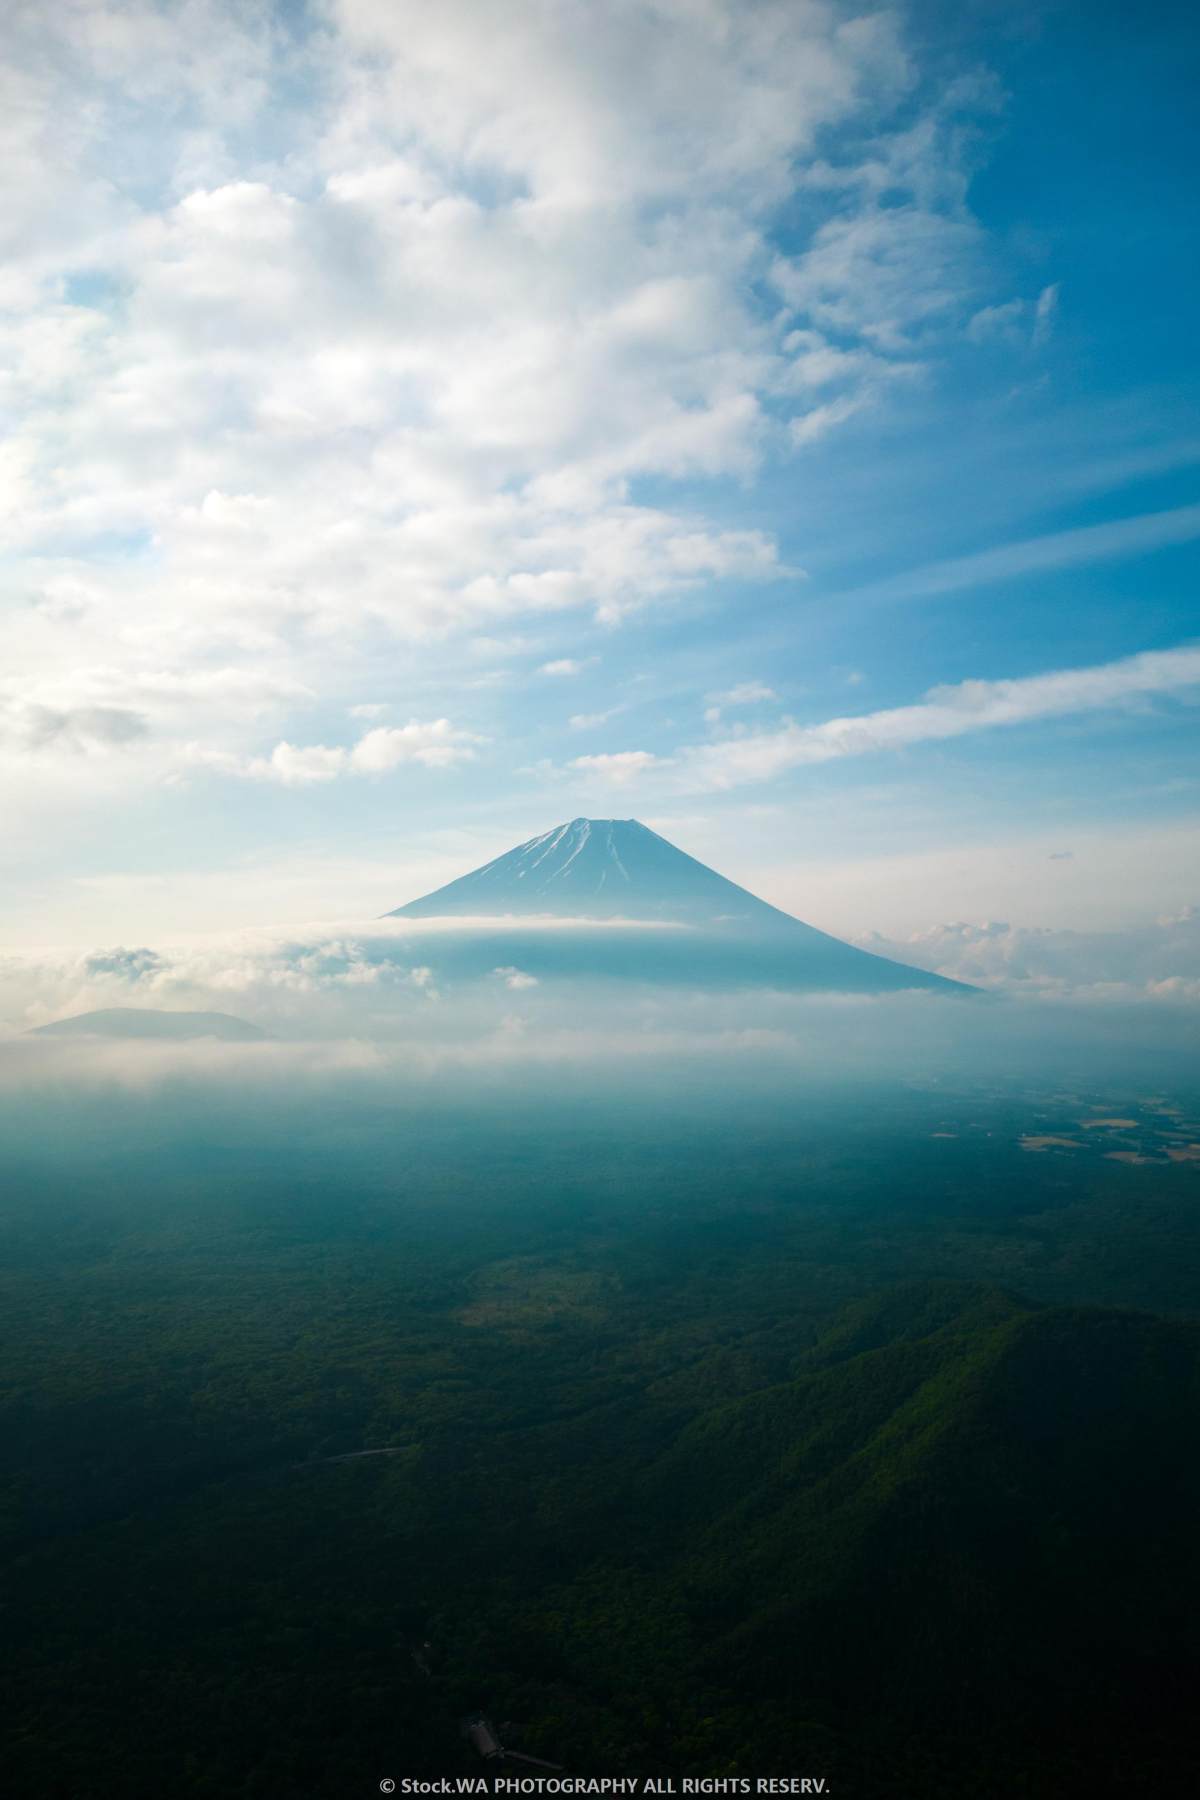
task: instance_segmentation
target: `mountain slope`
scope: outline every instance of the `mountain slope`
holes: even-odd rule
[[[385,915],[394,918],[489,921],[488,951],[497,963],[515,962],[536,975],[599,974],[611,977],[721,984],[740,983],[820,990],[879,991],[919,988],[966,992],[962,984],[862,951],[783,912],[691,857],[636,820],[574,819],[518,846],[460,878]],[[495,934],[504,921],[531,922],[540,919],[602,922],[612,926],[610,933],[591,931],[586,946],[556,930],[539,937],[522,928],[517,952]],[[640,934],[630,930],[631,922],[658,929]]]
[[[1014,1780],[1011,1738],[1039,1739],[1063,1762],[1047,1769],[1049,1791],[1092,1791],[1120,1741],[1140,1743],[1148,1792],[1181,1748],[1177,1725],[1200,1648],[1183,1595],[1194,1592],[1197,1570],[1192,1525],[1200,1481],[1193,1424],[1200,1367],[1200,1339],[1194,1326],[1135,1314],[1067,1308],[1031,1313],[983,1294],[939,1330],[898,1337],[761,1400],[758,1427],[772,1447],[736,1502],[706,1524],[693,1552],[708,1618],[730,1626],[704,1652],[713,1671],[785,1704],[792,1685],[784,1671],[806,1665],[809,1691],[823,1690],[836,1712],[866,1711],[896,1742],[930,1733],[953,1693],[961,1744],[941,1750],[980,1764],[959,1790],[982,1792],[985,1769],[999,1791]],[[745,1406],[737,1408],[691,1469],[692,1479],[716,1481],[730,1455],[747,1467],[737,1432]]]
[[[795,926],[798,922],[680,850],[637,820],[594,820],[578,818],[530,840],[429,895],[398,908],[392,916],[494,916],[501,914],[654,920],[708,924],[728,923]]]
[[[669,1703],[677,1716],[696,1694],[736,1768],[821,1767],[837,1792],[863,1796],[1063,1795],[1115,1791],[1103,1784],[1122,1763],[1124,1792],[1182,1791],[1198,1765],[1188,1725],[1200,1644],[1191,1598],[1199,1575],[1194,1530],[1200,1475],[1194,1420],[1200,1381],[1200,1333],[1195,1324],[1097,1308],[1031,1308],[1011,1295],[972,1284],[931,1282],[898,1288],[852,1308],[799,1360],[791,1380],[705,1408],[649,1463],[631,1470],[624,1522],[631,1550],[605,1570],[604,1600],[628,1580],[635,1596],[622,1613],[598,1599],[594,1571],[553,1596],[565,1643],[587,1638],[590,1680],[619,1682],[622,1667],[652,1666],[664,1617],[687,1677]]]

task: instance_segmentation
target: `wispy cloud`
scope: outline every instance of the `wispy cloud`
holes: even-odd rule
[[[1044,345],[1052,334],[1059,303],[1060,285],[1056,283],[1044,287],[1033,302],[1020,297],[981,308],[968,320],[965,334],[969,341],[978,345],[1028,346],[1035,349]]]
[[[1200,687],[1200,647],[1183,646],[1167,650],[1146,652],[1110,663],[1006,680],[972,680],[931,690],[916,704],[802,726],[792,721],[773,731],[739,736],[717,743],[685,748],[673,759],[678,778],[686,786],[720,789],[771,779],[793,768],[899,749],[924,742],[950,739],[1001,726],[1114,708],[1159,696],[1186,695]]]
[[[603,711],[574,714],[569,717],[568,724],[572,730],[585,730],[596,729],[625,710],[623,706],[616,706]]]
[[[974,344],[1013,344],[1020,342],[1025,333],[1024,322],[1028,310],[1026,302],[1020,298],[982,308],[971,317],[966,328],[966,336]]]
[[[726,706],[741,706],[777,700],[778,696],[774,689],[759,681],[751,680],[736,684],[729,689],[712,693],[709,697],[711,701]]]
[[[1058,310],[1060,297],[1060,283],[1054,283],[1043,288],[1037,299],[1034,311],[1033,341],[1035,346],[1039,346],[1047,340],[1053,330]]]
[[[844,599],[880,601],[949,593],[1036,573],[1135,555],[1200,538],[1200,505],[1190,505],[1016,541],[964,557],[940,561],[852,590]]]
[[[708,696],[711,703],[704,711],[705,722],[714,725],[719,722],[725,710],[775,701],[779,698],[775,691],[761,682],[748,681],[736,685],[729,689],[713,693]]]

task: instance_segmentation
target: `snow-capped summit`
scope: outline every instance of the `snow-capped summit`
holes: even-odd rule
[[[389,918],[471,920],[470,930],[488,933],[485,950],[497,962],[515,962],[538,977],[550,973],[677,981],[703,985],[774,985],[790,988],[877,991],[919,987],[963,990],[960,984],[855,948],[790,916],[683,852],[637,820],[576,818],[524,843],[432,893],[397,908]],[[537,919],[596,922],[581,939],[549,925],[539,934]],[[520,922],[520,940],[501,944],[497,932],[515,932]]]
[[[540,915],[673,921],[691,923],[796,924],[792,919],[683,852],[637,820],[576,818],[524,843],[431,894],[398,908],[392,917]]]

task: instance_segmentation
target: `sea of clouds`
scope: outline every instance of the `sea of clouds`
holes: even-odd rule
[[[990,989],[1047,998],[1127,1001],[1141,998],[1200,1005],[1200,907],[1192,906],[1112,933],[1030,928],[997,921],[944,923],[902,939],[873,934],[860,940],[863,949]]]
[[[521,1013],[553,1018],[569,993],[578,1007],[580,979],[593,969],[599,976],[614,943],[627,953],[634,947],[649,979],[622,983],[607,998],[596,981],[589,987],[586,1014],[713,1008],[759,1018],[776,1009],[838,1004],[836,998],[749,992],[704,995],[703,984],[680,980],[680,945],[690,941],[686,927],[509,918],[501,920],[355,920],[195,937],[171,945],[32,950],[0,958],[0,1033],[17,1034],[86,1011],[114,1007],[226,1011],[248,1019],[274,1036],[291,1038],[444,1036],[446,1015],[488,1019]],[[861,946],[890,959],[941,974],[1009,999],[1077,1006],[1130,1005],[1185,1009],[1200,1007],[1200,908],[1109,933],[1033,929],[999,922],[942,924],[902,940],[872,935]],[[558,978],[545,975],[548,945]]]
[[[793,1093],[823,1082],[1051,1083],[1119,1089],[1179,1084],[1200,1050],[1200,918],[1192,913],[1113,938],[989,926],[946,926],[903,945],[871,940],[871,947],[979,984],[985,991],[966,1000],[917,990],[877,996],[801,993],[772,989],[583,977],[598,929],[583,922],[389,920],[197,939],[174,946],[31,953],[0,960],[0,1122],[20,1139],[24,1111],[44,1119],[49,1105],[68,1131],[79,1108],[188,1092],[204,1107],[306,1112],[308,1130],[357,1106],[450,1105],[487,1095],[510,1095],[515,1104],[589,1094],[719,1095],[732,1106],[743,1096]],[[109,1007],[226,1012],[251,1022],[268,1034],[258,1043],[39,1036],[36,1027],[81,1013]],[[555,931],[568,951],[560,978],[535,977],[522,967],[521,937],[539,929]],[[670,934],[679,928],[630,926],[628,930]]]

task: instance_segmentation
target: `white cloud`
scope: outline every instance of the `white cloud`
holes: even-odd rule
[[[674,760],[682,785],[718,789],[771,779],[792,768],[953,738],[984,729],[1119,707],[1163,695],[1185,696],[1200,686],[1200,647],[1184,646],[1168,650],[1144,652],[1112,663],[1006,680],[973,680],[932,690],[917,704],[802,726],[790,720],[778,729],[684,749]]]
[[[1018,298],[980,308],[967,322],[966,335],[971,342],[980,345],[996,344],[1016,348],[1027,346],[1037,349],[1043,346],[1052,335],[1058,307],[1060,284],[1054,283],[1043,288],[1033,302]]]
[[[494,967],[485,958],[501,921],[467,921],[384,921],[214,936],[186,945],[134,945],[63,954],[46,951],[0,958],[0,1037],[102,1007],[232,1011],[284,1039],[394,1040],[411,1056],[433,1055],[448,1036],[467,1044],[495,1028],[512,992],[539,1008],[539,1046],[551,1062],[558,1051],[586,1055],[596,1033],[617,1028],[635,1041],[664,1027],[672,1034],[664,1050],[700,1049],[709,1031],[781,1031],[780,1049],[796,1034],[820,1055],[827,1040],[813,1025],[847,1005],[866,1014],[855,1075],[860,1081],[867,1038],[897,1006],[904,1012],[898,1031],[941,1017],[972,1055],[993,1027],[990,1009],[977,1018],[929,999],[726,993],[645,984],[641,989],[594,990],[585,1003],[571,981],[541,982],[515,961]],[[1040,930],[999,923],[952,923],[889,939],[871,933],[859,940],[866,948],[1016,996],[1040,1001],[1149,1002],[1155,1009],[1196,1019],[1200,996],[1200,913],[1192,907],[1171,918],[1138,920],[1109,933]],[[584,925],[558,920],[568,967],[587,968],[591,954]],[[145,1071],[160,1079],[175,1052],[155,1043]],[[27,1040],[25,1052],[58,1055],[57,1048]],[[517,956],[523,931],[506,920]],[[62,1054],[94,1055],[90,1047],[65,1045]],[[529,922],[528,935],[539,940],[547,927]],[[962,1068],[952,1050],[949,1066]]]
[[[427,723],[412,721],[400,728],[378,727],[369,732],[354,746],[349,759],[354,771],[362,773],[382,773],[410,760],[431,768],[441,768],[474,758],[476,745],[483,741],[473,734],[452,726],[449,720],[441,718]]]
[[[504,966],[495,968],[494,974],[503,979],[507,988],[514,991],[521,991],[537,987],[539,983],[538,978],[513,966]]]
[[[782,573],[772,538],[661,497],[676,480],[746,475],[788,436],[811,442],[935,348],[933,326],[969,304],[978,232],[966,212],[958,138],[975,96],[950,96],[917,125],[886,126],[915,80],[893,18],[786,0],[644,0],[495,10],[488,0],[331,0],[307,36],[289,8],[194,0],[180,10],[145,0],[74,0],[69,7],[20,7],[6,19],[0,149],[22,176],[4,195],[0,398],[12,427],[0,469],[0,538],[26,603],[7,624],[4,664],[21,702],[70,710],[33,692],[70,671],[103,664],[131,688],[156,668],[191,679],[220,664],[256,683],[313,690],[343,706],[368,683],[385,645],[584,608],[611,622],[656,600],[724,580],[773,580]],[[230,693],[145,713],[147,752],[122,763],[124,781],[156,778],[167,742],[235,770],[263,740],[248,700]],[[780,259],[772,246],[777,208],[804,185],[829,215],[804,254]],[[293,725],[265,761],[276,779],[323,780],[340,760],[337,747],[296,745]],[[813,146],[841,126],[871,141],[851,170],[822,171]],[[9,735],[13,754],[53,742],[23,727]],[[60,748],[104,739],[79,727],[57,733]],[[786,310],[762,299],[769,276]]]
[[[1023,299],[1017,298],[1009,301],[985,307],[973,314],[967,324],[966,334],[970,341],[977,344],[999,343],[1018,344],[1025,338],[1024,322],[1028,307]]]
[[[814,330],[835,340],[859,361],[849,401],[860,405],[876,397],[881,381],[898,372],[912,372],[913,362],[959,326],[983,282],[983,234],[967,203],[973,117],[996,106],[997,96],[985,79],[953,83],[908,130],[877,138],[858,161],[842,165],[817,163],[801,174],[801,185],[841,195],[842,208],[818,227],[807,248],[797,255],[777,257],[771,275],[784,300]],[[811,339],[804,340],[804,356],[811,354]]]
[[[704,711],[704,720],[711,725],[716,725],[720,720],[725,709],[731,707],[735,708],[778,700],[776,692],[761,682],[747,681],[728,689],[710,694],[709,699],[713,702]]]
[[[661,765],[661,759],[646,751],[634,750],[580,756],[571,760],[570,767],[584,774],[597,777],[606,783],[623,785],[649,770]]]
[[[1058,310],[1060,294],[1060,284],[1054,283],[1042,289],[1035,306],[1033,341],[1037,345],[1044,343],[1052,333]]]
[[[725,706],[742,706],[777,700],[778,696],[774,690],[760,681],[751,680],[736,684],[730,689],[713,693],[710,697],[713,701]]]
[[[790,420],[789,427],[792,442],[799,448],[815,443],[859,413],[871,402],[873,395],[869,389],[864,388],[840,396],[797,415]]]
[[[346,774],[371,775],[385,774],[403,763],[414,762],[428,768],[443,768],[474,759],[479,738],[440,719],[426,722],[412,721],[402,727],[375,727],[351,746],[294,746],[286,741],[278,743],[268,757],[253,757],[240,764],[233,762],[230,770],[259,780],[276,781],[289,787],[328,782]]]
[[[585,661],[569,658],[560,658],[540,665],[538,673],[553,677],[572,677],[582,672],[586,665]]]
[[[347,768],[349,760],[347,751],[342,747],[310,746],[293,746],[285,740],[276,745],[268,757],[252,759],[245,767],[245,772],[257,779],[275,780],[286,786],[303,786],[335,779]]]
[[[1136,996],[1195,1003],[1200,1001],[1200,908],[1190,906],[1175,916],[1141,921],[1114,932],[1089,932],[1018,927],[1005,922],[956,922],[937,925],[895,940],[873,934],[859,941],[874,951],[986,987],[1051,996],[1091,995],[1124,999]]]

